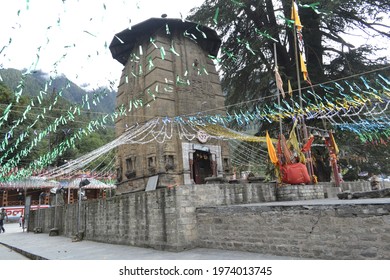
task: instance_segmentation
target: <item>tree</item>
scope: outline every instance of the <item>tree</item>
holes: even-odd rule
[[[383,39],[388,41],[390,37],[390,25],[386,20],[390,11],[390,3],[386,1],[361,0],[355,1],[341,0],[299,1],[299,17],[303,26],[300,40],[295,40],[291,14],[292,1],[252,0],[207,0],[201,7],[193,9],[188,19],[214,28],[222,37],[221,53],[219,61],[221,67],[222,87],[227,96],[226,103],[230,111],[250,111],[277,103],[274,68],[276,52],[279,72],[284,81],[291,80],[292,87],[296,90],[298,81],[297,74],[297,54],[301,51],[305,55],[310,82],[302,85],[315,90],[313,86],[329,81],[351,77],[356,74],[363,73],[388,66],[386,58],[373,55],[380,50],[377,46],[369,45],[355,46],[351,34],[359,32],[370,36],[376,40]],[[311,126],[326,129],[338,129],[325,119],[319,120],[314,118],[308,121]],[[316,93],[329,99],[340,94],[335,90],[327,91],[321,87],[315,87]],[[276,131],[277,127],[271,119],[270,122],[258,122],[259,131],[272,130]],[[337,140],[346,143],[356,139],[356,134],[343,133],[343,139],[336,134]],[[295,102],[302,102],[296,94],[284,100],[294,107]],[[319,148],[318,155],[322,157],[321,162],[327,163],[326,150]],[[316,103],[316,96],[310,96],[309,102]],[[299,81],[303,81],[302,73],[299,73]],[[295,50],[295,42],[300,51]],[[289,118],[284,122],[291,122]],[[357,151],[352,150],[351,154]]]
[[[242,101],[246,101],[269,95],[274,87],[274,43],[276,47],[279,70],[284,80],[296,80],[294,38],[290,19],[292,1],[252,0],[208,0],[201,7],[192,10],[192,14],[188,19],[210,26],[218,31],[223,40],[221,48],[222,85],[227,95],[228,106]],[[363,65],[370,66],[386,62],[382,59],[372,58],[372,52],[376,50],[373,46],[365,46],[357,48],[343,37],[359,29],[375,37],[379,36],[390,40],[390,26],[383,23],[385,15],[390,12],[390,5],[388,1],[374,1],[370,0],[350,1],[345,0],[335,1],[320,1],[302,1],[299,10],[300,19],[304,27],[302,31],[303,40],[311,82],[318,83],[344,75],[361,72]],[[219,20],[214,21],[218,13]],[[356,61],[365,62],[357,65]],[[319,2],[318,6],[312,3]]]
[[[65,123],[58,121],[61,116],[67,112],[72,105],[63,98],[56,96],[55,90],[47,96],[45,96],[33,105],[30,94],[28,94],[29,88],[24,88],[23,93],[17,103],[15,94],[4,84],[0,82],[0,110],[2,139],[0,137],[0,146],[2,150],[0,154],[1,161],[0,166],[8,165],[4,170],[0,169],[6,176],[12,169],[16,176],[15,166],[19,171],[30,166],[42,156],[49,154],[57,147],[66,141],[69,137],[80,129],[84,129],[96,115],[84,112],[74,117],[73,121],[69,121]],[[86,153],[96,149],[110,141],[114,138],[114,129],[110,125],[105,128],[93,133],[88,137],[83,138],[61,154],[58,154],[54,160],[47,163],[53,166],[59,166]],[[105,167],[111,163],[113,155],[95,164],[97,170]],[[28,106],[31,110],[26,110]]]
[[[26,147],[25,143],[29,141],[33,136],[30,134],[24,134],[26,131],[28,126],[34,122],[29,118],[24,116],[24,109],[30,102],[29,97],[22,95],[17,102],[17,99],[15,95],[4,83],[0,82],[0,116],[1,118],[0,123],[1,139],[0,137],[1,161],[0,166],[9,159],[13,157]],[[20,141],[21,134],[26,142]],[[26,164],[25,160],[22,164]]]

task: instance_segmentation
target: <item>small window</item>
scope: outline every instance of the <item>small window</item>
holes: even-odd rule
[[[132,157],[134,158],[127,158],[126,161],[126,170],[125,175],[128,179],[133,178],[136,176],[136,169],[135,171],[136,163],[136,157]]]
[[[224,158],[223,161],[223,166],[225,171],[229,171],[230,169],[229,159],[228,158]]]
[[[147,167],[150,174],[152,174],[156,173],[156,157],[154,156],[152,156],[147,158]]]
[[[136,157],[131,157],[133,158],[127,158],[126,161],[126,171],[130,171],[131,172],[135,171],[136,167]]]
[[[164,157],[165,167],[166,171],[170,170],[174,170],[175,169],[175,165],[174,156],[172,155],[165,155]]]
[[[165,165],[166,164],[174,164],[174,156],[172,155],[168,155],[164,156]]]
[[[129,171],[133,171],[133,162],[132,158],[128,158],[127,160],[126,158],[126,170]]]
[[[156,158],[154,157],[148,157],[147,161],[148,163],[148,168],[155,167],[156,163]]]

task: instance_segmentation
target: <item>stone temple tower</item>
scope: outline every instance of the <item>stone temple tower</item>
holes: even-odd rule
[[[226,142],[215,137],[211,137],[200,128],[176,121],[187,116],[205,112],[211,115],[225,115],[224,102],[225,98],[222,92],[219,77],[212,59],[217,56],[221,42],[215,31],[207,27],[191,22],[166,18],[151,18],[115,35],[110,45],[111,56],[124,66],[119,84],[116,101],[117,110],[125,112],[118,117],[115,125],[117,138],[129,132],[133,140],[118,147],[116,160],[118,184],[117,192],[120,194],[148,189],[151,184],[155,187],[167,187],[188,184],[204,184],[207,177],[219,177],[231,172],[228,146]],[[153,120],[153,125],[141,126]]]

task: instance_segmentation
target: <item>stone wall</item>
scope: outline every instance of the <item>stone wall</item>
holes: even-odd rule
[[[371,189],[371,185],[369,181],[355,181],[351,182],[342,182],[340,185],[341,191],[347,191],[352,193],[355,192],[361,192],[370,191]]]
[[[246,204],[261,202],[275,201],[275,195],[274,184],[252,184],[238,185],[224,184],[220,185],[206,184],[204,185],[187,185],[170,189],[166,188],[148,192],[132,193],[105,199],[82,202],[79,230],[85,232],[85,239],[110,243],[131,245],[157,248],[155,249],[178,251],[196,247],[198,238],[196,216],[195,211],[197,207],[221,205]],[[72,204],[57,208],[58,226],[61,235],[74,236],[77,232],[78,204]],[[53,208],[49,209],[41,209],[40,215],[41,219],[39,226],[42,227],[43,232],[47,232],[53,227],[54,221]],[[32,211],[29,228],[32,229],[38,225],[37,211]]]
[[[386,181],[381,181],[379,184],[379,189],[381,189],[390,188],[390,182]]]
[[[276,200],[279,201],[289,201],[304,200],[321,199],[325,198],[325,194],[323,185],[287,185],[285,186],[276,188]]]
[[[85,201],[81,205],[79,230],[85,232],[85,239],[102,242],[155,248],[161,250],[180,251],[197,247],[215,248],[241,250],[303,258],[334,259],[390,259],[390,198],[388,203],[363,204],[362,199],[357,206],[355,202],[335,200],[334,205],[323,205],[327,200],[321,200],[322,205],[315,205],[319,200],[300,202],[277,202],[277,192],[283,191],[272,184],[219,184],[189,185],[160,189],[148,192],[131,193],[106,199]],[[29,231],[39,226],[46,234],[54,227],[58,227],[61,235],[71,237],[77,234],[78,204],[71,204],[56,208],[41,209],[40,212],[32,211],[29,223]],[[313,189],[310,185],[297,188],[302,193],[307,187],[307,193],[320,193],[321,185]],[[360,186],[349,186],[355,190]],[[324,189],[333,187],[323,185]],[[56,215],[57,221],[53,222]],[[38,213],[40,220],[38,224]]]
[[[340,187],[335,187],[334,183],[330,182],[325,183],[321,182],[322,187],[323,185],[325,198],[337,198],[337,194],[343,192],[351,192],[349,193],[357,192],[370,191],[371,187],[370,182],[366,181],[355,181],[351,182],[344,182],[340,183]]]
[[[303,258],[326,259],[390,259],[390,204],[360,204],[358,205],[322,205],[300,206],[241,206],[219,207],[207,207],[197,209],[199,247],[234,250],[239,250]]]

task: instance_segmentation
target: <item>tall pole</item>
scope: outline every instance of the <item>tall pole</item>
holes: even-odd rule
[[[301,109],[303,110],[302,96],[301,87],[300,72],[299,65],[298,52],[297,33],[296,26],[294,23],[293,28],[294,44],[295,56],[296,68],[297,80],[299,99],[299,104]],[[314,174],[311,158],[311,153],[309,150],[307,153],[307,157],[308,163],[306,164],[311,181]],[[304,139],[305,143],[306,142],[308,141],[308,137],[307,128],[305,123],[305,119],[303,113],[300,119],[302,127]]]
[[[280,96],[281,92],[280,94],[279,89],[277,86],[277,93],[278,93],[277,95],[279,111],[279,120],[280,132],[280,136],[282,133],[282,120],[280,106],[281,106],[280,101]],[[274,43],[274,53],[275,67],[275,71],[279,70],[277,69],[278,65],[277,62],[277,58],[276,43]]]
[[[37,225],[38,223],[38,228],[40,227],[40,223],[41,209],[40,209],[41,207],[42,199],[44,192],[41,192],[39,196],[38,211],[38,221]]]
[[[299,103],[301,108],[303,108],[302,98],[301,87],[301,83],[299,71],[301,69],[299,69],[298,50],[297,41],[297,37],[296,33],[297,33],[296,29],[296,25],[294,24],[293,28],[294,44],[295,58],[296,66],[297,80],[299,99]],[[304,123],[304,119],[302,119],[303,124]],[[307,137],[307,132],[306,131],[306,136],[303,137]]]
[[[80,232],[81,226],[81,210],[83,194],[84,187],[89,184],[90,184],[90,181],[87,179],[82,179],[79,184],[78,201],[78,209],[77,226],[77,236]]]
[[[54,228],[56,228],[57,224],[57,219],[56,221],[57,217],[56,219],[57,215],[57,211],[58,197],[58,190],[57,188],[55,195],[55,202],[54,217]]]
[[[81,207],[82,193],[82,189],[83,188],[79,187],[78,198],[78,211],[77,228],[77,233],[78,235],[80,231],[81,215]]]

